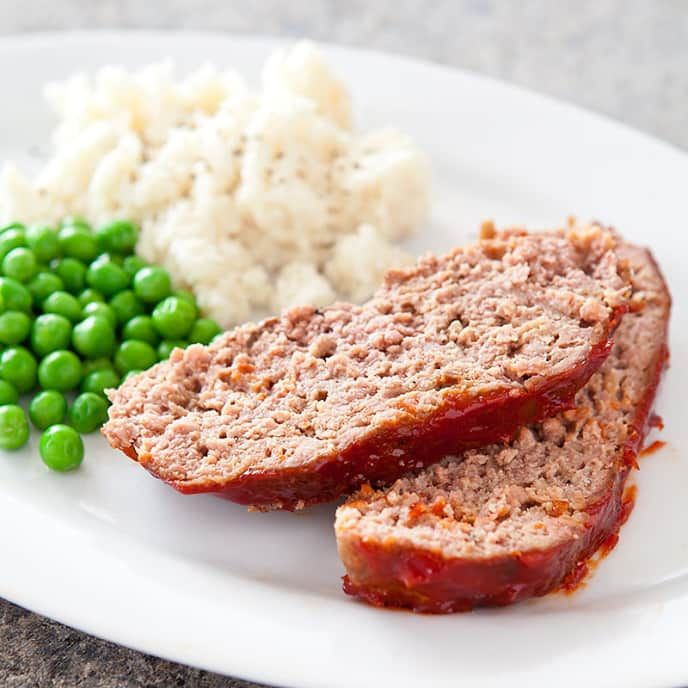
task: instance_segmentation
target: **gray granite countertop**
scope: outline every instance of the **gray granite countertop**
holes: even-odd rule
[[[688,149],[688,4],[683,0],[409,0],[232,0],[168,0],[164,3],[129,0],[24,0],[0,3],[0,35],[21,32],[98,28],[190,28],[304,37],[412,55],[485,73],[597,110]],[[187,686],[203,688],[247,687],[255,685],[159,660],[79,633],[0,600],[0,687],[37,686],[120,688]]]

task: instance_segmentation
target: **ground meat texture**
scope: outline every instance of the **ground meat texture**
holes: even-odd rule
[[[375,605],[402,607],[424,612],[444,613],[488,605],[502,605],[547,592],[560,585],[578,563],[588,557],[618,530],[623,516],[622,494],[626,478],[642,443],[659,379],[667,358],[667,334],[670,300],[663,278],[648,251],[627,245],[619,247],[618,254],[631,262],[633,277],[632,311],[621,321],[612,354],[577,396],[575,409],[520,430],[512,443],[471,450],[447,458],[378,492],[366,486],[337,511],[336,532],[340,555],[346,567],[345,591]]]
[[[295,508],[341,495],[366,480],[391,481],[408,471],[436,461],[447,452],[511,437],[518,426],[568,408],[575,394],[610,352],[610,338],[630,292],[614,250],[614,235],[595,225],[563,232],[503,235],[455,250],[443,257],[425,257],[414,268],[389,272],[380,291],[365,305],[336,304],[320,311],[306,306],[288,310],[281,317],[239,327],[208,347],[192,346],[110,392],[112,405],[104,433],[108,440],[157,476],[184,493],[217,492],[230,499],[259,508]]]

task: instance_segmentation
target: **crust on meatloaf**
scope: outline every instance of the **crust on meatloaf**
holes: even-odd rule
[[[367,486],[338,509],[335,528],[340,555],[347,571],[345,591],[373,605],[403,607],[422,612],[445,613],[489,605],[503,605],[546,593],[559,586],[578,563],[593,554],[619,527],[624,515],[622,497],[626,476],[634,465],[644,437],[659,380],[666,363],[670,296],[659,269],[648,251],[625,244],[616,250],[632,266],[632,312],[623,317],[611,356],[576,397],[576,408],[534,425],[522,428],[511,443],[476,449],[446,457],[442,462],[376,492]]]
[[[510,438],[517,427],[564,409],[610,352],[611,336],[626,305],[629,285],[616,255],[614,235],[595,224],[552,233],[504,235],[459,248],[442,257],[426,256],[413,268],[388,272],[383,287],[365,305],[338,304],[319,310],[306,306],[290,310],[279,317],[237,328],[207,347],[192,346],[109,392],[112,405],[104,432],[108,440],[151,472],[183,493],[212,492],[253,507],[294,509],[348,492],[364,480],[391,481],[408,471],[435,462],[448,451]]]

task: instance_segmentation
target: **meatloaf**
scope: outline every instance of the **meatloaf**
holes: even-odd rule
[[[360,485],[363,480],[391,481],[413,468],[437,461],[447,452],[511,437],[516,428],[570,406],[575,394],[609,354],[612,334],[626,305],[629,288],[614,250],[615,236],[596,225],[561,232],[493,237],[438,257],[425,257],[414,268],[389,271],[381,289],[365,305],[336,304],[320,310],[306,306],[288,310],[280,317],[236,328],[209,346],[192,346],[109,392],[112,405],[104,433],[109,441],[158,477],[184,493],[213,492],[260,509],[277,508],[292,509],[333,498]]]
[[[340,555],[346,568],[345,591],[375,605],[401,607],[423,612],[446,613],[487,605],[503,605],[546,593],[562,583],[575,566],[589,556],[618,529],[623,515],[622,495],[626,478],[642,442],[659,379],[667,358],[667,328],[671,300],[659,270],[647,250],[623,245],[618,252],[630,261],[633,269],[632,311],[621,322],[612,354],[577,397],[575,409],[520,430],[511,443],[470,450],[447,458],[413,476],[401,478],[385,490],[375,491],[367,486],[337,510],[336,533]]]

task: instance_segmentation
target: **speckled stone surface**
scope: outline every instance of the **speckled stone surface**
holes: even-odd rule
[[[24,0],[0,3],[0,34],[80,28],[187,28],[306,37],[412,55],[473,70],[516,83],[597,110],[688,149],[688,4],[683,0],[419,0],[168,0],[161,2],[126,0]],[[182,686],[205,688],[248,688],[251,684],[159,660],[96,639],[47,620],[0,600],[0,685],[4,688],[53,686],[57,687],[132,688]]]

